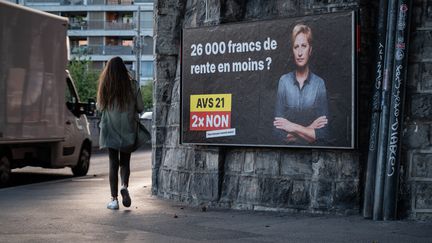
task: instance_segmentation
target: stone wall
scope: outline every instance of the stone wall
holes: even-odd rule
[[[432,1],[424,0],[415,0],[413,6],[413,11],[411,29],[407,91],[405,105],[405,118],[403,144],[402,171],[401,204],[403,213],[413,218],[421,219],[432,218],[432,143],[431,139],[432,131],[431,127],[432,121]]]
[[[315,212],[319,213],[358,213],[361,203],[363,179],[367,153],[370,92],[373,49],[374,27],[377,5],[376,1],[332,0],[323,1],[317,0],[302,1],[268,0],[155,0],[155,51],[156,67],[154,89],[154,105],[152,177],[153,181],[152,190],[153,194],[163,197],[188,202],[195,205],[206,204],[213,206],[246,209]],[[316,13],[331,12],[349,9],[359,9],[361,29],[361,50],[359,58],[358,101],[358,115],[358,150],[284,149],[202,146],[185,146],[179,144],[180,128],[180,33],[182,28],[215,25],[232,22],[300,16]],[[427,0],[416,0],[416,6],[422,17],[416,21],[416,27],[423,26],[414,31],[413,46],[418,46],[412,55],[410,68],[410,93],[415,95],[405,103],[411,104],[406,113],[409,117],[406,128],[405,145],[407,158],[420,168],[422,175],[431,178],[430,122],[431,118],[431,81],[430,52],[425,52],[432,47],[431,41],[425,42],[431,35],[430,30],[423,30],[428,26],[431,10],[419,10],[419,6],[428,5]],[[429,195],[432,187],[423,179],[405,170],[408,180],[402,181],[403,189],[401,204],[411,212],[425,206],[432,209]],[[419,201],[415,207],[411,205],[411,190],[419,190],[427,194],[415,193]],[[420,101],[427,101],[429,106],[420,107]],[[429,169],[425,173],[421,166]],[[421,133],[420,141],[415,138]]]

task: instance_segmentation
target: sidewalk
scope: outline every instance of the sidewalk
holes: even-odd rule
[[[151,195],[151,171],[146,171],[132,173],[130,190],[133,202],[129,209],[122,207],[117,211],[112,211],[105,208],[109,198],[108,177],[91,176],[10,188],[0,189],[0,242],[204,242],[208,241],[215,242],[432,242],[432,222],[395,221],[391,222],[376,222],[365,220],[359,216],[311,216],[296,214],[226,210],[209,208],[204,213],[200,208],[188,207],[172,201],[162,200]]]

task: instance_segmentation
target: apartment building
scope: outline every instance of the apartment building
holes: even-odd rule
[[[127,67],[132,73],[136,73],[138,60],[140,60],[140,82],[143,84],[152,79],[153,73],[153,0],[8,0],[22,5],[62,16],[69,18],[69,27],[68,34],[70,42],[70,58],[90,58],[94,69],[102,69],[106,62],[113,56],[120,56],[125,62]],[[139,47],[141,50],[141,55],[137,55]],[[140,20],[138,24],[138,17]]]

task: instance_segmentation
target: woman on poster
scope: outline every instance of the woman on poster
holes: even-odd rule
[[[293,28],[291,38],[292,48],[296,70],[282,75],[279,81],[275,109],[275,118],[273,124],[275,128],[278,138],[286,143],[297,145],[311,145],[309,144],[321,145],[325,143],[328,138],[328,105],[326,88],[324,80],[312,72],[309,66],[309,62],[312,52],[312,32],[309,26],[302,24],[298,24]]]

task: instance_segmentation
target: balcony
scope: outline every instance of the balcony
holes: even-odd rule
[[[132,5],[133,3],[133,1],[131,0],[107,0],[107,3],[105,4],[110,5]]]
[[[133,12],[137,11],[138,5],[141,6],[141,11],[153,12],[153,1],[148,2],[145,0],[138,1],[134,0],[128,0],[112,1],[107,4],[107,0],[23,0],[25,6],[31,7],[40,10],[49,12],[80,11],[133,11]]]
[[[71,47],[71,51],[70,49],[72,55],[134,55],[132,46],[112,45],[89,45],[87,46],[75,46]]]
[[[25,0],[25,3],[31,5],[60,5],[64,6],[73,5],[133,5],[133,1],[131,0]],[[149,1],[141,0],[140,3],[142,2],[145,3],[149,2],[153,2],[154,1]]]
[[[111,21],[97,20],[85,21],[87,20],[84,20],[80,21],[70,21],[69,24],[69,29],[72,30],[134,30],[135,26],[135,24],[131,22],[127,23]]]
[[[63,0],[25,0],[25,5],[60,5],[62,1]]]

